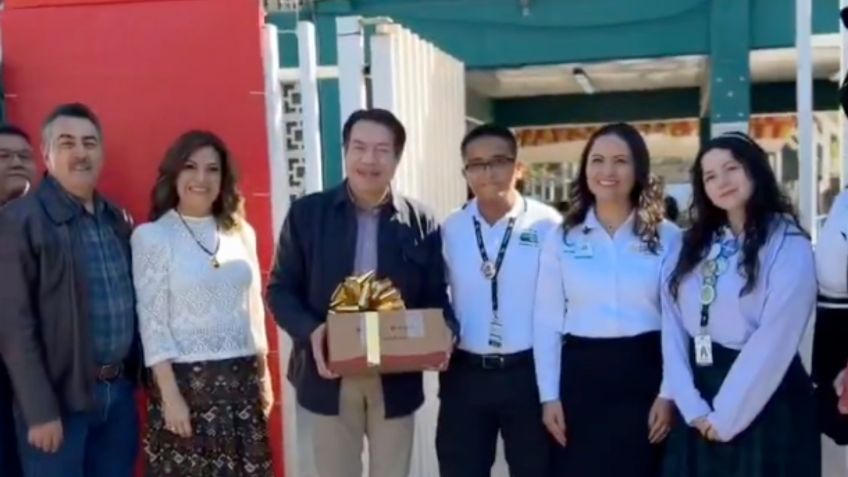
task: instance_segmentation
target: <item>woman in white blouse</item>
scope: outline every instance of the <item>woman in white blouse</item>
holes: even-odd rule
[[[820,424],[823,432],[840,445],[848,445],[848,191],[844,191],[836,197],[818,239],[815,250],[816,266],[819,288],[818,306],[816,313],[812,368],[812,377],[816,386]]]
[[[679,228],[664,220],[664,198],[660,185],[651,179],[649,152],[638,130],[627,124],[610,124],[595,132],[584,149],[576,182],[571,189],[570,206],[563,227],[555,229],[546,239],[541,254],[534,319],[534,354],[546,428],[560,445],[555,457],[556,476],[631,476],[654,477],[659,471],[662,443],[671,426],[672,407],[662,391],[660,286],[661,265],[667,251],[679,240]]]
[[[238,191],[233,163],[225,144],[212,133],[193,130],[181,136],[165,154],[152,195],[151,223],[140,226],[132,237],[133,267],[139,319],[146,365],[152,368],[155,384],[149,404],[149,423],[145,441],[148,477],[171,475],[183,477],[247,477],[272,475],[267,419],[273,397],[266,359],[267,346],[255,234],[241,213],[242,199]]]
[[[811,241],[799,225],[788,197],[780,190],[764,150],[744,133],[729,133],[708,141],[696,158],[692,173],[693,223],[684,236],[681,249],[663,270],[669,286],[663,286],[663,347],[668,389],[685,422],[673,430],[668,443],[663,475],[667,477],[812,477],[821,475],[820,441],[811,382],[798,356],[798,348],[815,303],[816,280]]]

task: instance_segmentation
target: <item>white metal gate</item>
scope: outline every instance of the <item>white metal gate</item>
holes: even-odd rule
[[[407,151],[402,160],[395,180],[397,189],[434,207],[441,219],[465,201],[466,185],[461,173],[459,146],[466,129],[464,64],[397,24],[380,24],[371,40],[371,86],[373,106],[393,111],[407,127],[408,133]]]

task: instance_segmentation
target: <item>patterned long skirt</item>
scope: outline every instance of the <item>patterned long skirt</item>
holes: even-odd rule
[[[147,459],[146,476],[151,477],[169,476],[182,477],[269,477],[273,475],[269,442],[267,420],[262,411],[261,388],[258,359],[253,357],[192,363],[176,363],[172,365],[179,389],[190,411],[192,438],[182,438],[165,429],[161,397],[155,386],[149,404],[149,426],[143,442]]]

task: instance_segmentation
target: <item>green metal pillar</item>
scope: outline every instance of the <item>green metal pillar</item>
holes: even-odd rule
[[[751,108],[751,83],[749,57],[751,45],[751,9],[750,0],[711,0],[710,8],[709,45],[709,77],[708,86],[702,89],[702,94],[708,94],[707,111],[704,117],[708,122],[701,128],[710,138],[728,131],[740,131],[747,132]]]
[[[343,178],[342,169],[341,128],[339,82],[337,78],[320,79],[318,84],[319,94],[321,136],[323,159],[322,163],[324,188],[329,188],[339,183]],[[337,64],[336,32],[336,17],[331,15],[318,15],[315,19],[318,47],[318,61],[320,65],[333,66]]]
[[[337,78],[320,79],[318,84],[319,94],[321,131],[323,162],[323,180],[325,188],[332,187],[343,180],[343,162],[341,140],[341,123],[339,83]],[[353,14],[353,8],[349,0],[326,0],[321,2],[314,2],[310,15],[316,26],[318,49],[318,64],[324,66],[337,66],[337,58],[336,17]]]

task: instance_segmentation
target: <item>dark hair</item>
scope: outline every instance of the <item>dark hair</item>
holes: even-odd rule
[[[693,225],[684,233],[682,248],[669,282],[669,290],[675,298],[682,279],[697,266],[707,253],[717,231],[727,223],[727,213],[711,202],[706,193],[703,181],[703,156],[715,149],[726,149],[742,166],[752,184],[752,194],[745,207],[744,242],[741,249],[740,271],[748,278],[740,294],[745,294],[751,291],[755,285],[759,269],[758,252],[765,243],[774,220],[787,216],[799,230],[803,231],[788,196],[782,191],[769,164],[767,154],[758,144],[744,133],[728,133],[710,140],[701,148],[691,169],[692,203],[689,209]]]
[[[677,222],[679,215],[679,207],[676,199],[672,196],[669,195],[664,198],[665,211],[665,215],[667,219],[673,222]]]
[[[346,150],[349,144],[351,132],[355,124],[361,121],[369,121],[384,126],[392,133],[395,153],[398,159],[401,157],[406,143],[406,132],[404,126],[396,116],[388,110],[377,108],[361,109],[351,114],[344,123],[342,133],[344,150]]]
[[[466,133],[461,143],[461,153],[464,155],[469,144],[478,139],[486,137],[493,137],[502,139],[507,143],[513,156],[517,156],[518,146],[517,141],[512,131],[505,127],[489,123],[478,125]]]
[[[15,125],[7,123],[2,123],[4,124],[0,124],[0,135],[11,136],[16,136],[22,138],[26,143],[31,143],[30,136],[21,128]]]
[[[237,228],[243,215],[243,199],[237,187],[237,173],[230,153],[223,141],[211,131],[192,130],[183,134],[170,146],[158,168],[158,177],[151,194],[152,205],[149,218],[154,221],[179,204],[179,197],[176,188],[177,179],[191,155],[202,148],[211,147],[216,151],[221,160],[221,185],[219,195],[213,203],[212,212],[219,226],[226,231]]]
[[[102,129],[101,124],[97,116],[88,106],[81,103],[69,103],[56,106],[43,122],[42,131],[43,141],[47,142],[49,135],[49,128],[58,118],[65,117],[75,118],[88,120],[94,125],[98,134],[102,139]]]
[[[592,134],[582,152],[578,176],[569,189],[568,201],[570,206],[564,217],[564,227],[566,231],[584,222],[589,210],[595,203],[595,198],[589,188],[586,170],[590,153],[597,139],[604,136],[616,136],[627,144],[633,161],[635,173],[635,183],[630,195],[630,201],[636,212],[633,228],[634,233],[638,236],[652,253],[657,253],[659,242],[659,229],[664,217],[664,198],[662,181],[650,174],[650,155],[644,140],[638,130],[626,123],[606,124]]]

